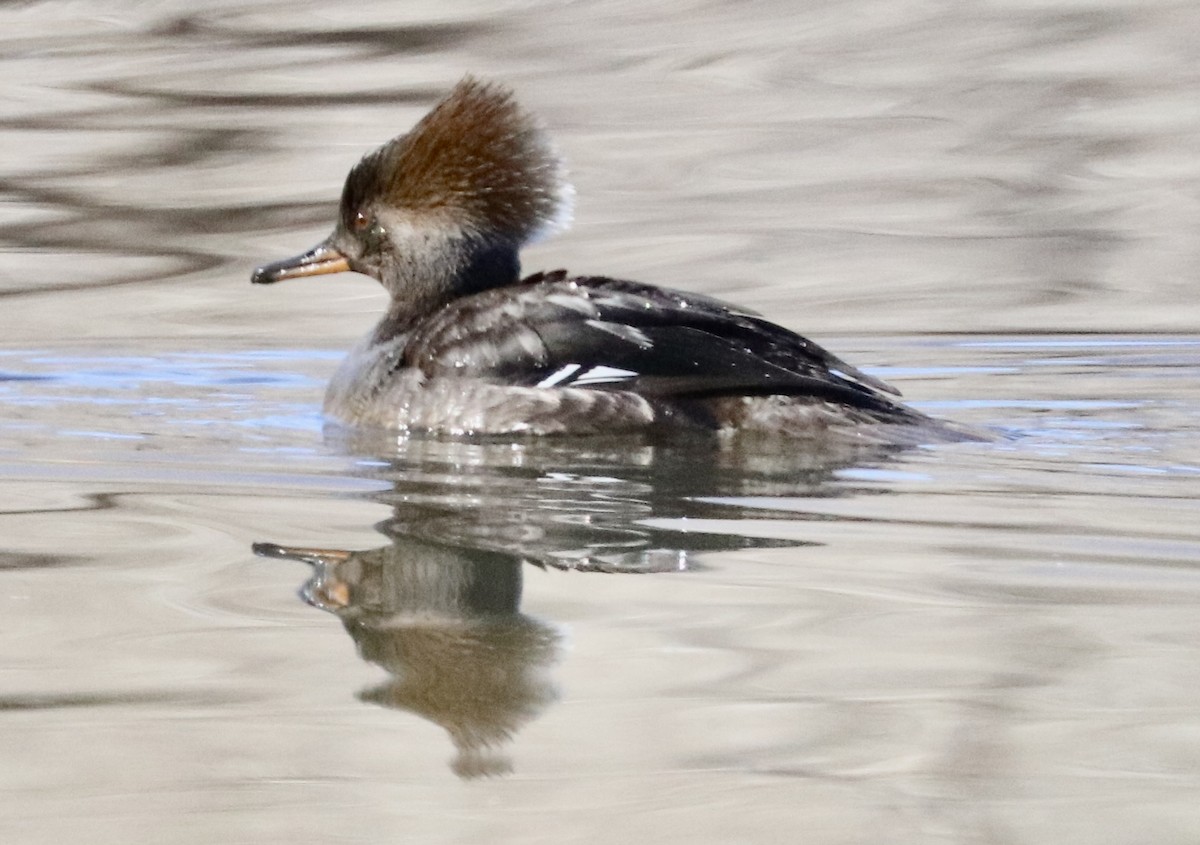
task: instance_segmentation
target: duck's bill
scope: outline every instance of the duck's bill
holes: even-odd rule
[[[256,556],[292,560],[313,564],[324,563],[336,564],[343,563],[351,558],[351,552],[345,550],[308,547],[284,546],[267,542],[254,542],[252,546],[252,551]]]
[[[334,273],[346,272],[351,269],[347,259],[342,253],[325,243],[321,243],[302,255],[258,267],[252,275],[251,282],[257,284],[268,284],[294,278]]]

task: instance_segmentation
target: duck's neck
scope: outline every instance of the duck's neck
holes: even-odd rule
[[[516,284],[521,276],[518,249],[510,243],[491,244],[476,242],[467,249],[456,250],[451,254],[442,253],[438,260],[428,262],[410,261],[401,273],[394,274],[392,283],[386,285],[391,296],[388,309],[372,333],[376,344],[410,333],[424,321],[456,300],[496,288]]]
[[[469,295],[491,289],[515,284],[520,279],[520,264],[517,246],[507,242],[500,242],[492,244],[480,244],[468,253],[452,285],[454,293],[451,299]]]

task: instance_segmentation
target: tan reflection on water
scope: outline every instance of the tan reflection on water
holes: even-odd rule
[[[384,669],[391,678],[358,694],[364,701],[414,713],[446,729],[458,753],[450,767],[463,778],[507,774],[514,768],[506,748],[518,730],[557,697],[549,670],[558,657],[559,634],[554,626],[520,612],[524,568],[529,565],[548,570],[608,577],[688,572],[698,550],[804,545],[803,541],[731,536],[726,533],[655,530],[645,522],[690,512],[708,521],[725,512],[717,505],[688,502],[688,493],[715,495],[817,494],[840,467],[881,463],[901,450],[870,446],[838,455],[825,450],[794,449],[787,441],[716,448],[706,441],[671,445],[600,438],[522,443],[414,440],[330,429],[340,445],[377,456],[371,476],[393,480],[394,487],[371,497],[393,505],[393,517],[374,526],[390,543],[361,551],[254,543],[256,556],[305,562],[314,570],[300,593],[309,604],[337,615],[354,641],[361,659]],[[709,459],[715,463],[700,477],[681,469]]]
[[[556,658],[558,636],[553,627],[519,612],[523,561],[501,555],[453,549],[396,535],[391,545],[362,552],[288,548],[259,542],[254,553],[267,557],[288,557],[310,563],[316,570],[302,591],[305,598],[315,606],[338,615],[356,644],[361,658],[386,670],[392,679],[359,693],[362,699],[386,707],[412,711],[446,729],[458,752],[451,768],[466,778],[507,773],[513,767],[504,750],[520,727],[556,698],[554,687],[545,675]]]

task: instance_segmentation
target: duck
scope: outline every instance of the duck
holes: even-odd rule
[[[521,275],[520,252],[525,245],[564,229],[572,217],[573,193],[562,160],[539,119],[519,105],[510,87],[466,76],[409,131],[368,153],[348,172],[333,233],[306,253],[258,267],[250,279],[256,284],[351,271],[373,277],[390,298],[381,319],[343,361],[328,385],[323,407],[327,418],[343,426],[435,435],[575,435],[688,430],[728,436],[749,433],[845,442],[910,444],[976,438],[972,432],[902,404],[898,389],[844,361],[810,340],[752,311],[700,294],[600,275],[576,275],[560,269]]]

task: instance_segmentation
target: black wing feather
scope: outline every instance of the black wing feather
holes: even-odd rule
[[[598,276],[575,280],[591,292],[605,319],[637,325],[683,325],[743,344],[749,352],[784,369],[815,367],[823,371],[836,371],[855,381],[884,393],[901,395],[896,388],[853,367],[814,342],[751,311],[738,309],[713,298]]]

